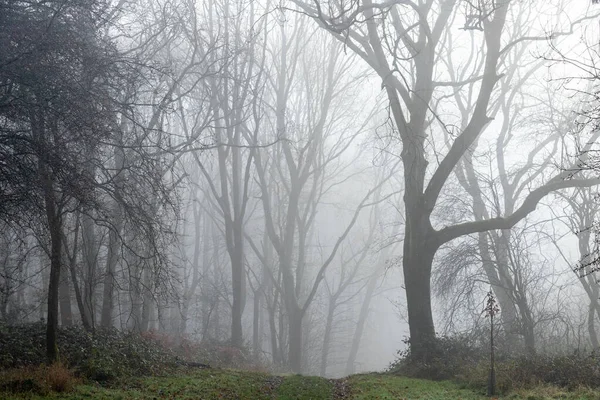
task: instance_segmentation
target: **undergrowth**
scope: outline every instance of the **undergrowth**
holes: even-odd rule
[[[558,355],[540,354],[529,354],[525,355],[507,351],[501,345],[496,348],[496,388],[501,393],[532,390],[541,387],[554,387],[558,389],[571,390],[582,388],[600,389],[600,353],[596,352],[583,353],[579,352]],[[414,358],[409,348],[398,352],[398,357],[389,368],[390,373],[410,377],[437,380],[452,380],[466,387],[482,391],[487,387],[490,369],[490,352],[488,343],[475,341],[467,336],[438,337],[432,347],[434,351],[430,354],[426,363]]]

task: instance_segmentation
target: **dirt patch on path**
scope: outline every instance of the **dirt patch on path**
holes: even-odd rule
[[[333,392],[333,400],[350,399],[350,386],[347,378],[342,378],[340,379],[333,379],[329,381],[334,385]]]

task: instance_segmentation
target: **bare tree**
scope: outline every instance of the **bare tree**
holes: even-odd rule
[[[369,0],[361,3],[329,2],[295,2],[302,11],[311,16],[324,28],[362,58],[382,80],[382,86],[387,95],[392,116],[401,139],[404,177],[406,227],[404,237],[403,261],[412,351],[415,357],[427,360],[431,356],[435,335],[431,303],[431,289],[430,284],[433,259],[439,247],[461,236],[498,229],[508,229],[534,210],[539,201],[549,192],[567,187],[595,185],[598,181],[591,179],[572,179],[571,173],[559,174],[528,194],[512,213],[483,220],[462,222],[438,229],[434,228],[431,217],[445,185],[454,169],[476,141],[491,120],[490,101],[503,74],[501,62],[511,50],[530,40],[544,40],[548,35],[537,37],[525,34],[510,41],[503,41],[508,19],[517,14],[521,3],[508,1],[500,3],[480,2],[481,6],[473,12],[477,20],[476,26],[465,25],[482,32],[470,34],[467,30],[464,35],[474,46],[486,49],[481,74],[470,75],[467,81],[453,81],[441,71],[440,52],[445,46],[446,31],[459,27],[451,22],[462,12],[461,3],[454,0],[439,3],[425,2],[375,3]],[[434,104],[442,100],[444,88],[452,87],[457,90],[474,81],[478,82],[473,105],[466,121],[461,124],[464,128],[456,132],[447,152],[433,166],[428,162],[429,146],[428,137],[432,122],[443,117],[439,114],[432,112]]]

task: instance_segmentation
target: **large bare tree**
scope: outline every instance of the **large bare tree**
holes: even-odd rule
[[[412,351],[415,358],[428,360],[436,343],[431,301],[431,274],[434,257],[440,246],[462,236],[486,231],[510,228],[534,210],[541,199],[552,191],[574,186],[587,186],[597,184],[597,180],[573,177],[570,173],[558,174],[533,190],[509,213],[481,220],[469,220],[437,228],[433,226],[432,215],[442,192],[454,169],[470,150],[485,128],[493,119],[490,103],[504,73],[503,59],[530,40],[546,40],[549,35],[523,31],[522,36],[509,38],[506,32],[515,17],[531,5],[513,1],[491,1],[463,2],[452,0],[437,2],[423,0],[380,2],[368,0],[363,2],[327,1],[306,2],[296,1],[297,6],[364,60],[380,78],[389,102],[390,112],[402,143],[402,154],[406,224],[404,236],[403,263]],[[474,101],[459,129],[454,132],[449,148],[444,154],[438,154],[432,163],[432,123],[440,119],[445,127],[451,126],[440,112],[440,102],[445,103],[445,111],[455,108],[445,96],[446,89],[460,90],[472,82],[478,82],[472,94]],[[465,81],[452,80],[441,59],[447,44],[447,31],[465,29],[460,40],[466,40],[469,46],[482,49],[482,69],[469,75]],[[563,29],[570,31],[580,20]],[[458,17],[465,15],[465,24],[460,23]],[[583,19],[594,18],[586,15]]]

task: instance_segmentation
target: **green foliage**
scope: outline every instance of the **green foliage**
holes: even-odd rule
[[[508,393],[517,390],[527,390],[545,385],[552,387],[571,389],[583,387],[600,388],[600,353],[561,355],[515,355],[499,336],[501,346],[496,347],[496,384],[500,393]],[[389,371],[398,375],[436,380],[445,380],[450,379],[466,387],[482,391],[487,387],[490,368],[489,342],[474,340],[466,336],[438,337],[433,347],[435,351],[426,364],[412,357],[410,349],[399,351],[397,360],[390,366]]]
[[[393,362],[389,368],[389,372],[410,377],[439,380],[451,379],[469,370],[479,362],[485,358],[485,352],[478,346],[467,336],[454,336],[452,337],[444,336],[436,338],[433,344],[427,348],[434,349],[429,357],[429,361],[426,363],[414,358],[410,350],[410,345],[404,350],[398,351],[398,358]],[[405,344],[411,344],[406,339]]]
[[[272,399],[287,400],[352,399],[358,400],[381,399],[475,400],[485,399],[484,390],[473,391],[449,380],[436,382],[388,374],[370,374],[356,375],[333,382],[323,378],[296,375],[290,376],[275,376],[262,373],[234,370],[207,369],[203,370],[157,377],[131,377],[115,382],[108,387],[96,384],[77,385],[72,392],[56,392],[22,391],[18,393],[0,390],[0,398],[8,400],[19,399],[80,399],[84,398],[105,399],[190,399],[215,400],[219,399],[262,400]],[[570,400],[598,399],[598,394],[584,388],[573,391],[562,390],[554,386],[538,386],[532,389],[516,391],[503,398],[518,400],[566,399]],[[334,386],[344,386],[343,396],[333,391]]]
[[[58,341],[59,353],[62,361],[66,363],[69,368],[74,368],[82,375],[88,378],[99,381],[105,381],[124,376],[148,375],[159,373],[167,367],[175,364],[175,357],[150,340],[136,334],[118,332],[116,329],[97,331],[93,334],[76,327],[70,327],[59,330]],[[0,352],[0,368],[16,368],[37,365],[45,358],[45,325],[40,323],[0,327],[0,348],[7,350]]]

